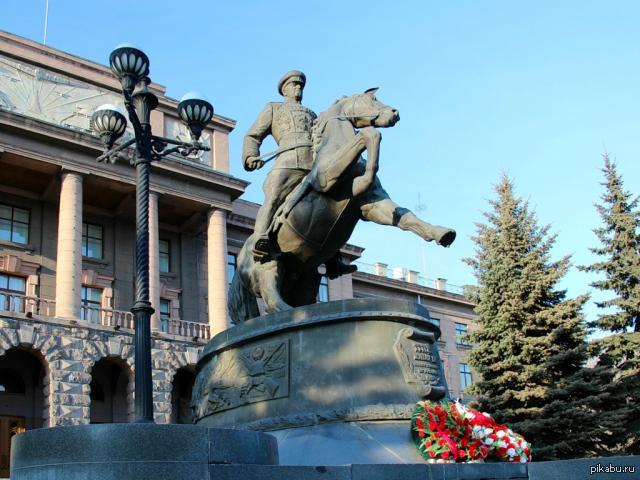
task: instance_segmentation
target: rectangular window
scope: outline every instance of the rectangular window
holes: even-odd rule
[[[318,302],[328,302],[329,300],[328,278],[326,275],[322,275],[321,278],[317,299]]]
[[[164,272],[166,273],[170,272],[170,240],[159,240],[159,268],[160,272]]]
[[[23,244],[28,244],[29,238],[29,228],[30,214],[29,210],[18,208],[3,204],[0,204],[0,240]]]
[[[82,256],[87,257],[101,259],[103,258],[103,227],[101,226],[83,222],[82,231]]]
[[[440,319],[431,317],[430,320],[435,326],[440,327]]]
[[[456,343],[457,345],[466,346],[470,346],[469,342],[462,337],[467,334],[467,325],[462,323],[455,323]]]
[[[169,332],[169,324],[170,320],[171,304],[169,300],[160,299],[160,309],[159,313],[160,317],[160,323],[161,331],[165,332]]]
[[[26,279],[22,277],[11,276],[4,274],[0,274],[0,310],[15,312],[24,312],[24,297],[26,290]]]
[[[81,291],[81,319],[93,323],[100,323],[100,312],[102,300],[102,290],[100,289],[82,286]]]
[[[231,284],[234,275],[236,270],[237,264],[237,255],[235,254],[228,254],[227,257],[227,279],[229,284]]]
[[[460,385],[461,389],[465,389],[473,384],[473,380],[471,370],[468,364],[464,363],[459,364],[460,372]]]

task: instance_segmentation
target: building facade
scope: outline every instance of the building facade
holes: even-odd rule
[[[90,131],[90,117],[97,106],[107,103],[120,104],[119,83],[106,67],[4,32],[0,32],[0,477],[8,473],[9,437],[22,430],[47,426],[129,421],[133,407],[133,316],[129,310],[134,300],[135,168],[128,162],[96,163],[103,147]],[[210,337],[229,327],[226,309],[227,287],[235,268],[235,258],[252,229],[258,205],[239,199],[249,182],[229,175],[228,137],[236,123],[216,114],[201,137],[212,149],[190,158],[170,157],[152,165],[150,211],[150,294],[155,313],[152,319],[152,353],[155,420],[160,423],[190,422],[189,404],[197,356]],[[425,304],[442,328],[441,351],[452,396],[462,396],[461,389],[472,378],[463,372],[465,343],[455,336],[472,327],[473,306],[458,293],[451,293],[442,283],[433,287],[421,285],[415,271],[391,279],[379,264],[374,271],[365,270],[334,280],[324,279],[319,292],[319,301],[376,295],[407,298]],[[189,138],[176,114],[177,101],[165,96],[163,86],[154,83],[150,87],[161,101],[152,118],[153,133],[172,138]],[[358,261],[363,249],[347,244],[342,255],[350,261]]]

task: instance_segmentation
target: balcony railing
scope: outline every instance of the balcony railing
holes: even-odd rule
[[[161,319],[161,330],[166,333],[186,337],[192,339],[197,339],[210,340],[210,329],[208,324],[177,319]]]
[[[353,262],[358,266],[358,270],[361,272],[388,278],[403,281],[438,290],[460,295],[464,295],[464,287],[451,284],[443,279],[430,279],[425,277],[414,271],[403,268],[394,267],[392,268],[385,264],[378,263],[374,265],[359,261]]]
[[[13,292],[0,291],[0,312],[20,313],[32,316],[34,315],[45,318],[56,318],[55,301]],[[81,308],[79,321],[85,323],[115,328],[133,331],[135,327],[134,316],[131,312],[99,307],[89,304],[84,304]],[[200,339],[206,340],[210,339],[210,329],[208,324],[176,319],[171,319],[161,322],[161,330],[166,333],[187,338],[191,340]]]
[[[134,317],[131,312],[97,307],[90,305],[81,305],[81,319],[91,324],[98,324],[103,326],[120,328],[132,330],[134,329]]]
[[[48,317],[55,317],[55,301],[25,295],[17,293],[2,291],[0,294],[0,311],[4,311],[18,313],[26,313]]]

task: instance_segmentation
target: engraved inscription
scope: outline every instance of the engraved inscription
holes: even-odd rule
[[[432,353],[432,345],[426,344],[420,344],[416,342],[414,344],[414,360],[413,369],[415,377],[421,380],[428,385],[436,385],[439,383],[440,377],[437,359]]]
[[[394,346],[397,359],[401,365],[405,381],[409,384],[413,384],[422,396],[430,398],[439,398],[445,393],[442,386],[440,366],[435,343],[435,337],[429,332],[424,332],[410,328],[404,328],[399,333]]]
[[[205,415],[237,407],[246,404],[279,398],[288,396],[289,374],[289,346],[288,341],[271,342],[254,345],[243,349],[224,351],[210,361],[197,377],[192,404],[195,418],[199,418]]]

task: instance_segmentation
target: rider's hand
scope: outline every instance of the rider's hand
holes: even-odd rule
[[[254,156],[251,156],[247,158],[245,162],[245,166],[247,170],[251,171],[262,168],[265,162],[258,157]]]

